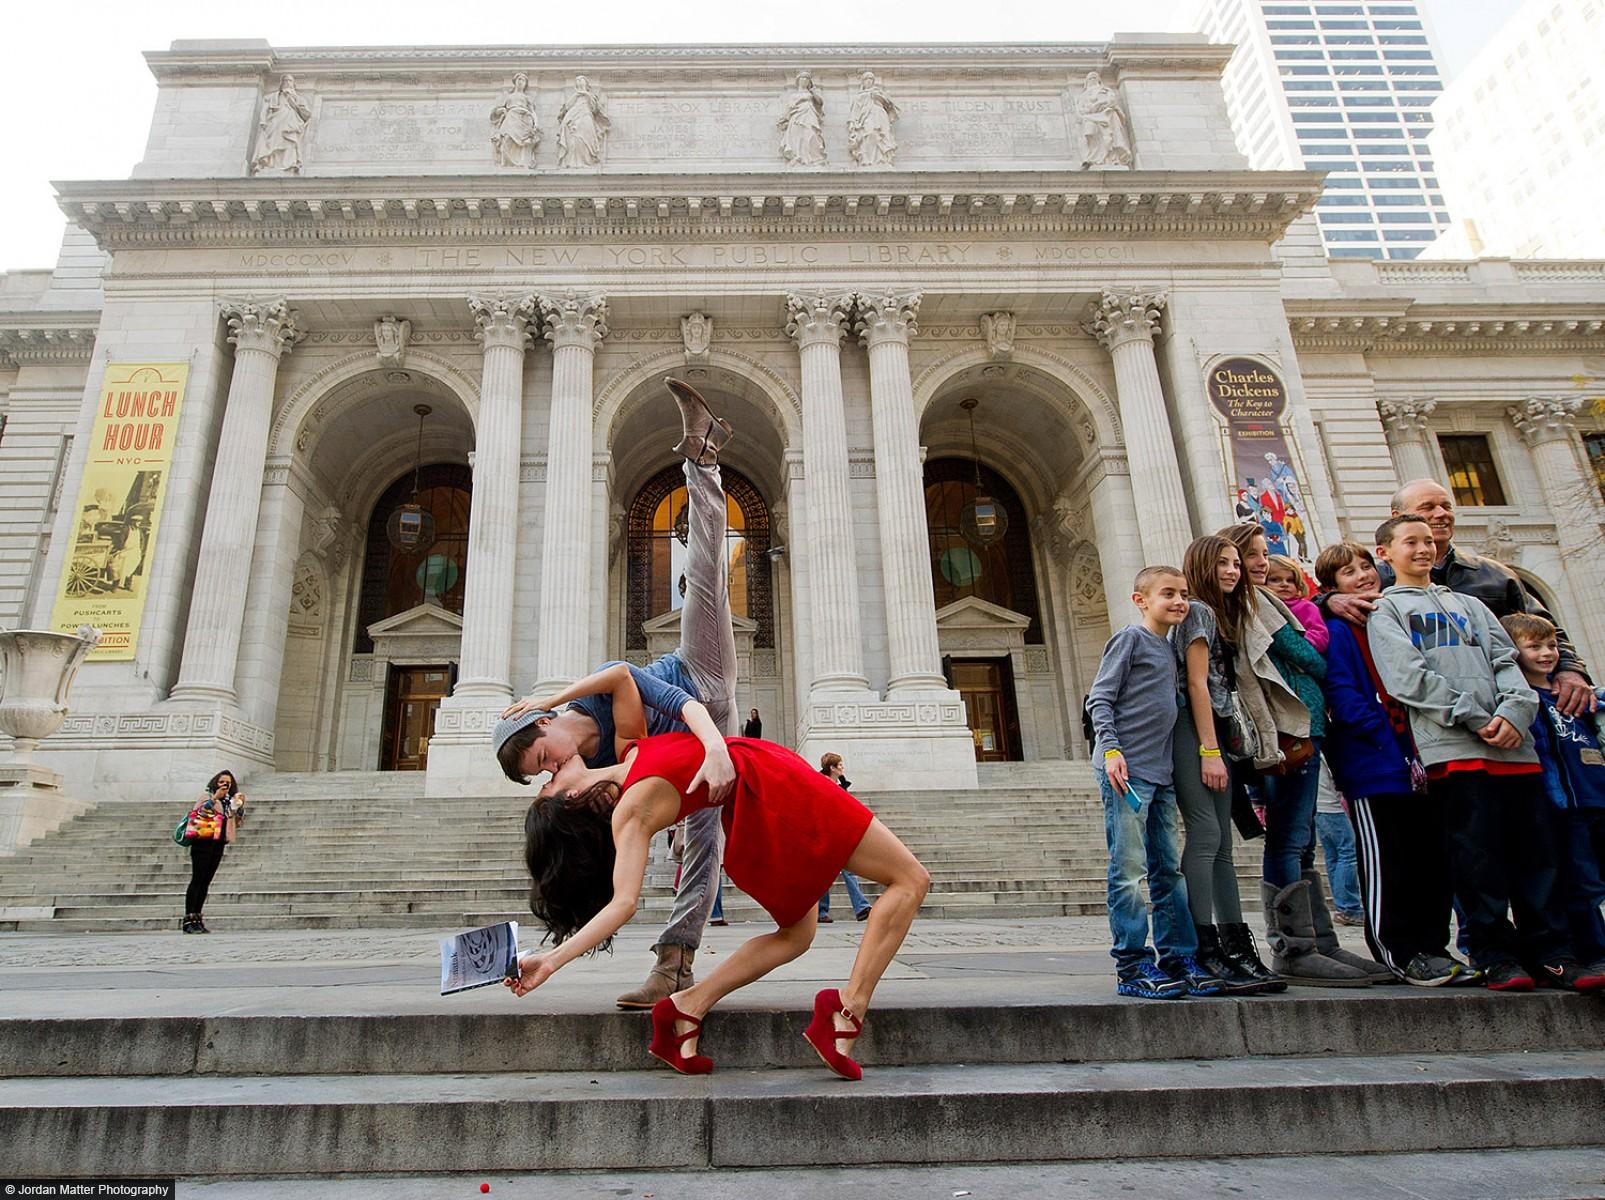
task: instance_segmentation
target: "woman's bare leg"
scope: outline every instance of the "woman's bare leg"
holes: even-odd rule
[[[929,889],[930,874],[901,841],[878,818],[873,820],[845,866],[849,871],[882,884],[885,890],[872,907],[847,985],[840,991],[843,1006],[862,1021],[878,983],[905,939],[914,918]],[[852,1030],[852,1024],[838,1012],[834,1018],[837,1030]],[[837,1039],[838,1053],[851,1054],[851,1039]]]
[[[807,950],[813,939],[817,926],[817,912],[811,907],[806,916],[791,926],[749,939],[695,985],[671,996],[671,1000],[683,1014],[700,1019],[720,1000],[732,992],[765,976],[780,966],[795,959]],[[696,1054],[696,1039],[687,1042],[683,1054]],[[683,1033],[691,1029],[688,1023],[676,1022],[676,1032]]]

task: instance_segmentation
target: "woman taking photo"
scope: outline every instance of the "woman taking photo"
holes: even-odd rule
[[[194,837],[188,842],[192,867],[191,879],[186,894],[185,912],[180,929],[185,934],[205,934],[210,932],[203,923],[202,913],[211,883],[221,862],[226,846],[235,840],[238,821],[243,815],[245,796],[239,792],[237,782],[231,772],[225,770],[212,777],[195,805],[207,815],[200,824],[204,836]]]
[[[720,999],[804,953],[815,937],[818,899],[843,868],[879,883],[886,889],[872,909],[846,986],[819,991],[805,1037],[830,1069],[848,1080],[862,1077],[850,1053],[876,986],[901,944],[928,889],[930,876],[904,845],[858,801],[791,751],[771,742],[733,737],[726,740],[737,778],[719,813],[726,836],[725,872],[775,919],[778,929],[748,940],[703,979],[662,999],[653,1008],[650,1053],[683,1074],[711,1072],[712,1059],[697,1052],[703,1018]],[[701,743],[691,734],[667,733],[647,738],[639,692],[625,671],[612,694],[619,763],[585,771],[572,792],[536,800],[526,817],[526,861],[532,876],[530,906],[557,944],[552,950],[520,956],[518,978],[506,981],[518,996],[527,995],[570,961],[604,946],[635,914],[653,836],[695,811],[711,807],[707,786],[695,778],[704,758]]]
[[[1287,985],[1260,962],[1253,938],[1243,918],[1233,850],[1231,765],[1223,751],[1232,714],[1237,651],[1251,617],[1250,585],[1244,579],[1238,548],[1223,537],[1206,536],[1195,540],[1186,550],[1183,563],[1190,598],[1188,617],[1170,634],[1181,670],[1183,711],[1178,718],[1173,739],[1175,788],[1185,831],[1181,865],[1198,940],[1198,962],[1225,982],[1228,993],[1282,992]]]

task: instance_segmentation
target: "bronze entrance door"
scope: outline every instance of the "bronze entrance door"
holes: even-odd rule
[[[379,769],[395,771],[418,771],[426,769],[429,742],[432,736],[439,704],[450,693],[452,670],[449,665],[391,667],[387,683],[387,696]]]
[[[950,659],[951,686],[958,691],[964,703],[978,762],[1016,761],[1020,759],[1018,722],[1014,704],[1012,674],[1008,658]]]

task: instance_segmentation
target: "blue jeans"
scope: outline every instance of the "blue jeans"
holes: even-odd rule
[[[1351,916],[1363,915],[1363,904],[1358,886],[1357,851],[1354,829],[1346,813],[1317,812],[1315,822],[1330,881],[1333,905],[1341,913]]]
[[[1180,871],[1179,816],[1174,787],[1130,779],[1126,796],[1117,795],[1101,769],[1099,775],[1110,858],[1108,872],[1108,911],[1117,971],[1123,978],[1144,961],[1153,961],[1156,953],[1148,947],[1149,920],[1140,885],[1146,874],[1152,908],[1153,942],[1160,964],[1197,953],[1197,938],[1189,908],[1186,887]]]
[[[723,919],[722,898],[723,886],[722,871],[716,885],[714,902],[710,916],[710,920]]]
[[[1605,898],[1605,823],[1605,813],[1598,809],[1585,809],[1556,814],[1565,840],[1558,863],[1559,875],[1558,898],[1568,920],[1573,948],[1580,962],[1588,964],[1605,959],[1605,924],[1600,907]]]
[[[1316,753],[1295,773],[1285,776],[1267,774],[1260,777],[1261,792],[1265,802],[1266,833],[1263,854],[1263,873],[1265,882],[1280,890],[1301,880],[1304,861],[1313,844],[1320,762],[1319,741],[1315,739]]]
[[[855,916],[866,911],[871,907],[871,903],[864,894],[856,876],[851,872],[844,870],[839,874],[846,887]],[[819,901],[818,912],[820,916],[828,915],[830,906],[830,892],[829,888]]]

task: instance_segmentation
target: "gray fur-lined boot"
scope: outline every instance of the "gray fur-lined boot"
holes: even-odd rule
[[[654,947],[657,957],[656,963],[641,987],[618,997],[616,1003],[617,1007],[628,1009],[650,1009],[660,1000],[692,986],[695,981],[692,969],[696,951],[688,947],[672,944],[660,944]]]
[[[1292,985],[1343,987],[1364,987],[1369,985],[1369,977],[1357,969],[1324,956],[1317,950],[1310,905],[1310,890],[1308,881],[1302,879],[1282,889],[1262,881],[1261,889],[1266,921],[1267,942],[1272,954],[1271,968]]]
[[[1340,946],[1327,905],[1322,881],[1318,872],[1312,868],[1304,871],[1302,879],[1310,884],[1310,904],[1317,951],[1325,957],[1362,971],[1372,982],[1395,982],[1394,974],[1385,966],[1370,958],[1353,953]]]

